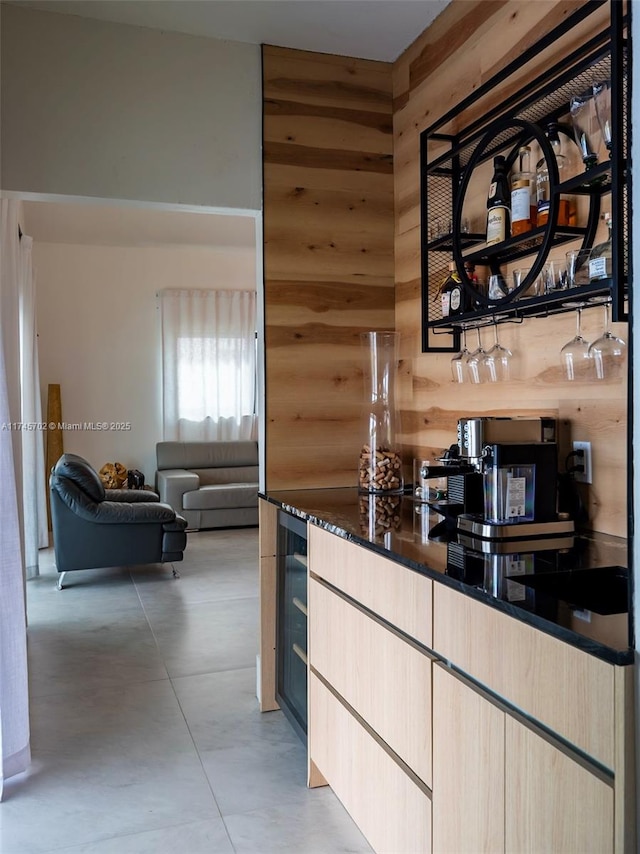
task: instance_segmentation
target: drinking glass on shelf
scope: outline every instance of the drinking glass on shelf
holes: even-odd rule
[[[586,172],[596,166],[598,161],[597,154],[594,150],[593,140],[595,109],[593,87],[579,94],[572,97],[570,101],[570,113],[575,139],[581,154]]]
[[[610,151],[612,146],[611,117],[611,82],[608,78],[604,80],[598,81],[593,84],[593,92],[597,118],[602,133],[602,137],[608,151]]]
[[[576,302],[564,304],[568,307],[574,307],[576,311],[576,331],[575,336],[562,347],[560,351],[561,359],[565,373],[565,378],[570,381],[587,381],[591,375],[592,364],[589,352],[590,344],[582,335],[581,328],[582,311],[586,303]]]
[[[470,352],[467,347],[466,336],[466,328],[462,327],[462,348],[458,354],[451,359],[451,369],[453,382],[460,383],[465,382],[466,359]]]
[[[583,249],[578,250],[574,249],[569,251],[565,254],[566,260],[566,267],[568,282],[568,287],[576,287],[589,283],[588,262],[591,250]]]
[[[529,268],[517,268],[512,271],[513,290],[519,288],[529,273]],[[532,288],[531,287],[525,292],[519,294],[517,298],[522,298],[526,296],[535,296],[536,294],[531,292]]]
[[[607,300],[604,304],[604,330],[602,335],[592,343],[589,349],[589,356],[594,362],[596,377],[600,379],[617,379],[622,377],[622,370],[625,362],[627,345],[624,340],[614,335],[610,330],[611,316],[611,301]]]
[[[476,349],[467,355],[465,362],[468,377],[470,382],[476,384],[485,382],[487,378],[486,369],[484,363],[484,359],[486,352],[482,346],[480,331],[480,324],[476,324],[475,327],[477,333],[478,345]]]
[[[496,317],[493,322],[494,336],[494,344],[486,353],[483,359],[483,365],[484,371],[487,381],[491,382],[508,381],[510,378],[510,368],[511,360],[513,355],[512,351],[500,344],[498,338],[498,325],[497,321],[500,317]]]

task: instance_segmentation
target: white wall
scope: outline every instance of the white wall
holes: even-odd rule
[[[1,4],[1,155],[0,188],[11,191],[161,202],[259,210],[261,206],[261,58],[257,46],[97,21]]]
[[[121,462],[127,467],[143,470],[150,484],[155,473],[155,442],[162,440],[161,413],[161,350],[159,316],[156,292],[167,287],[254,289],[256,280],[254,250],[224,250],[198,246],[125,247],[34,243],[33,255],[36,279],[40,374],[43,393],[43,415],[46,419],[46,393],[49,382],[61,384],[62,416],[64,422],[131,422],[131,431],[64,431],[64,450],[82,455],[98,469],[106,462]]]

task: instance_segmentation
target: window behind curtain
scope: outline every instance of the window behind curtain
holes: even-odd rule
[[[163,424],[165,440],[181,441],[255,439],[257,435],[256,405],[255,291],[164,290],[160,293],[162,320],[163,374]]]

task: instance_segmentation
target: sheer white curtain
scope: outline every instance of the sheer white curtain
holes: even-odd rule
[[[20,348],[21,402],[21,421],[28,426],[42,424],[42,414],[37,344],[35,283],[32,264],[32,238],[23,234],[19,248],[19,283]],[[45,463],[44,454],[44,433],[40,430],[23,429],[21,433],[22,469],[22,500],[24,524],[25,567],[27,579],[39,575],[38,560],[38,550],[49,545],[46,503]]]
[[[23,563],[18,497],[22,483],[20,463],[21,449],[21,433],[1,427],[21,420],[20,389],[19,306],[19,271],[18,210],[16,201],[3,199],[0,203],[0,545],[0,800],[6,779],[26,769],[30,761],[25,609]]]
[[[256,297],[255,291],[211,290],[168,290],[159,292],[162,326],[163,375],[163,424],[165,440],[186,441],[257,439],[256,394]]]

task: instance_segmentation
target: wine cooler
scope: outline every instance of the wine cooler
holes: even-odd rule
[[[278,515],[277,601],[276,652],[276,697],[281,708],[302,740],[306,742],[307,722],[307,529],[306,522],[281,510]]]

